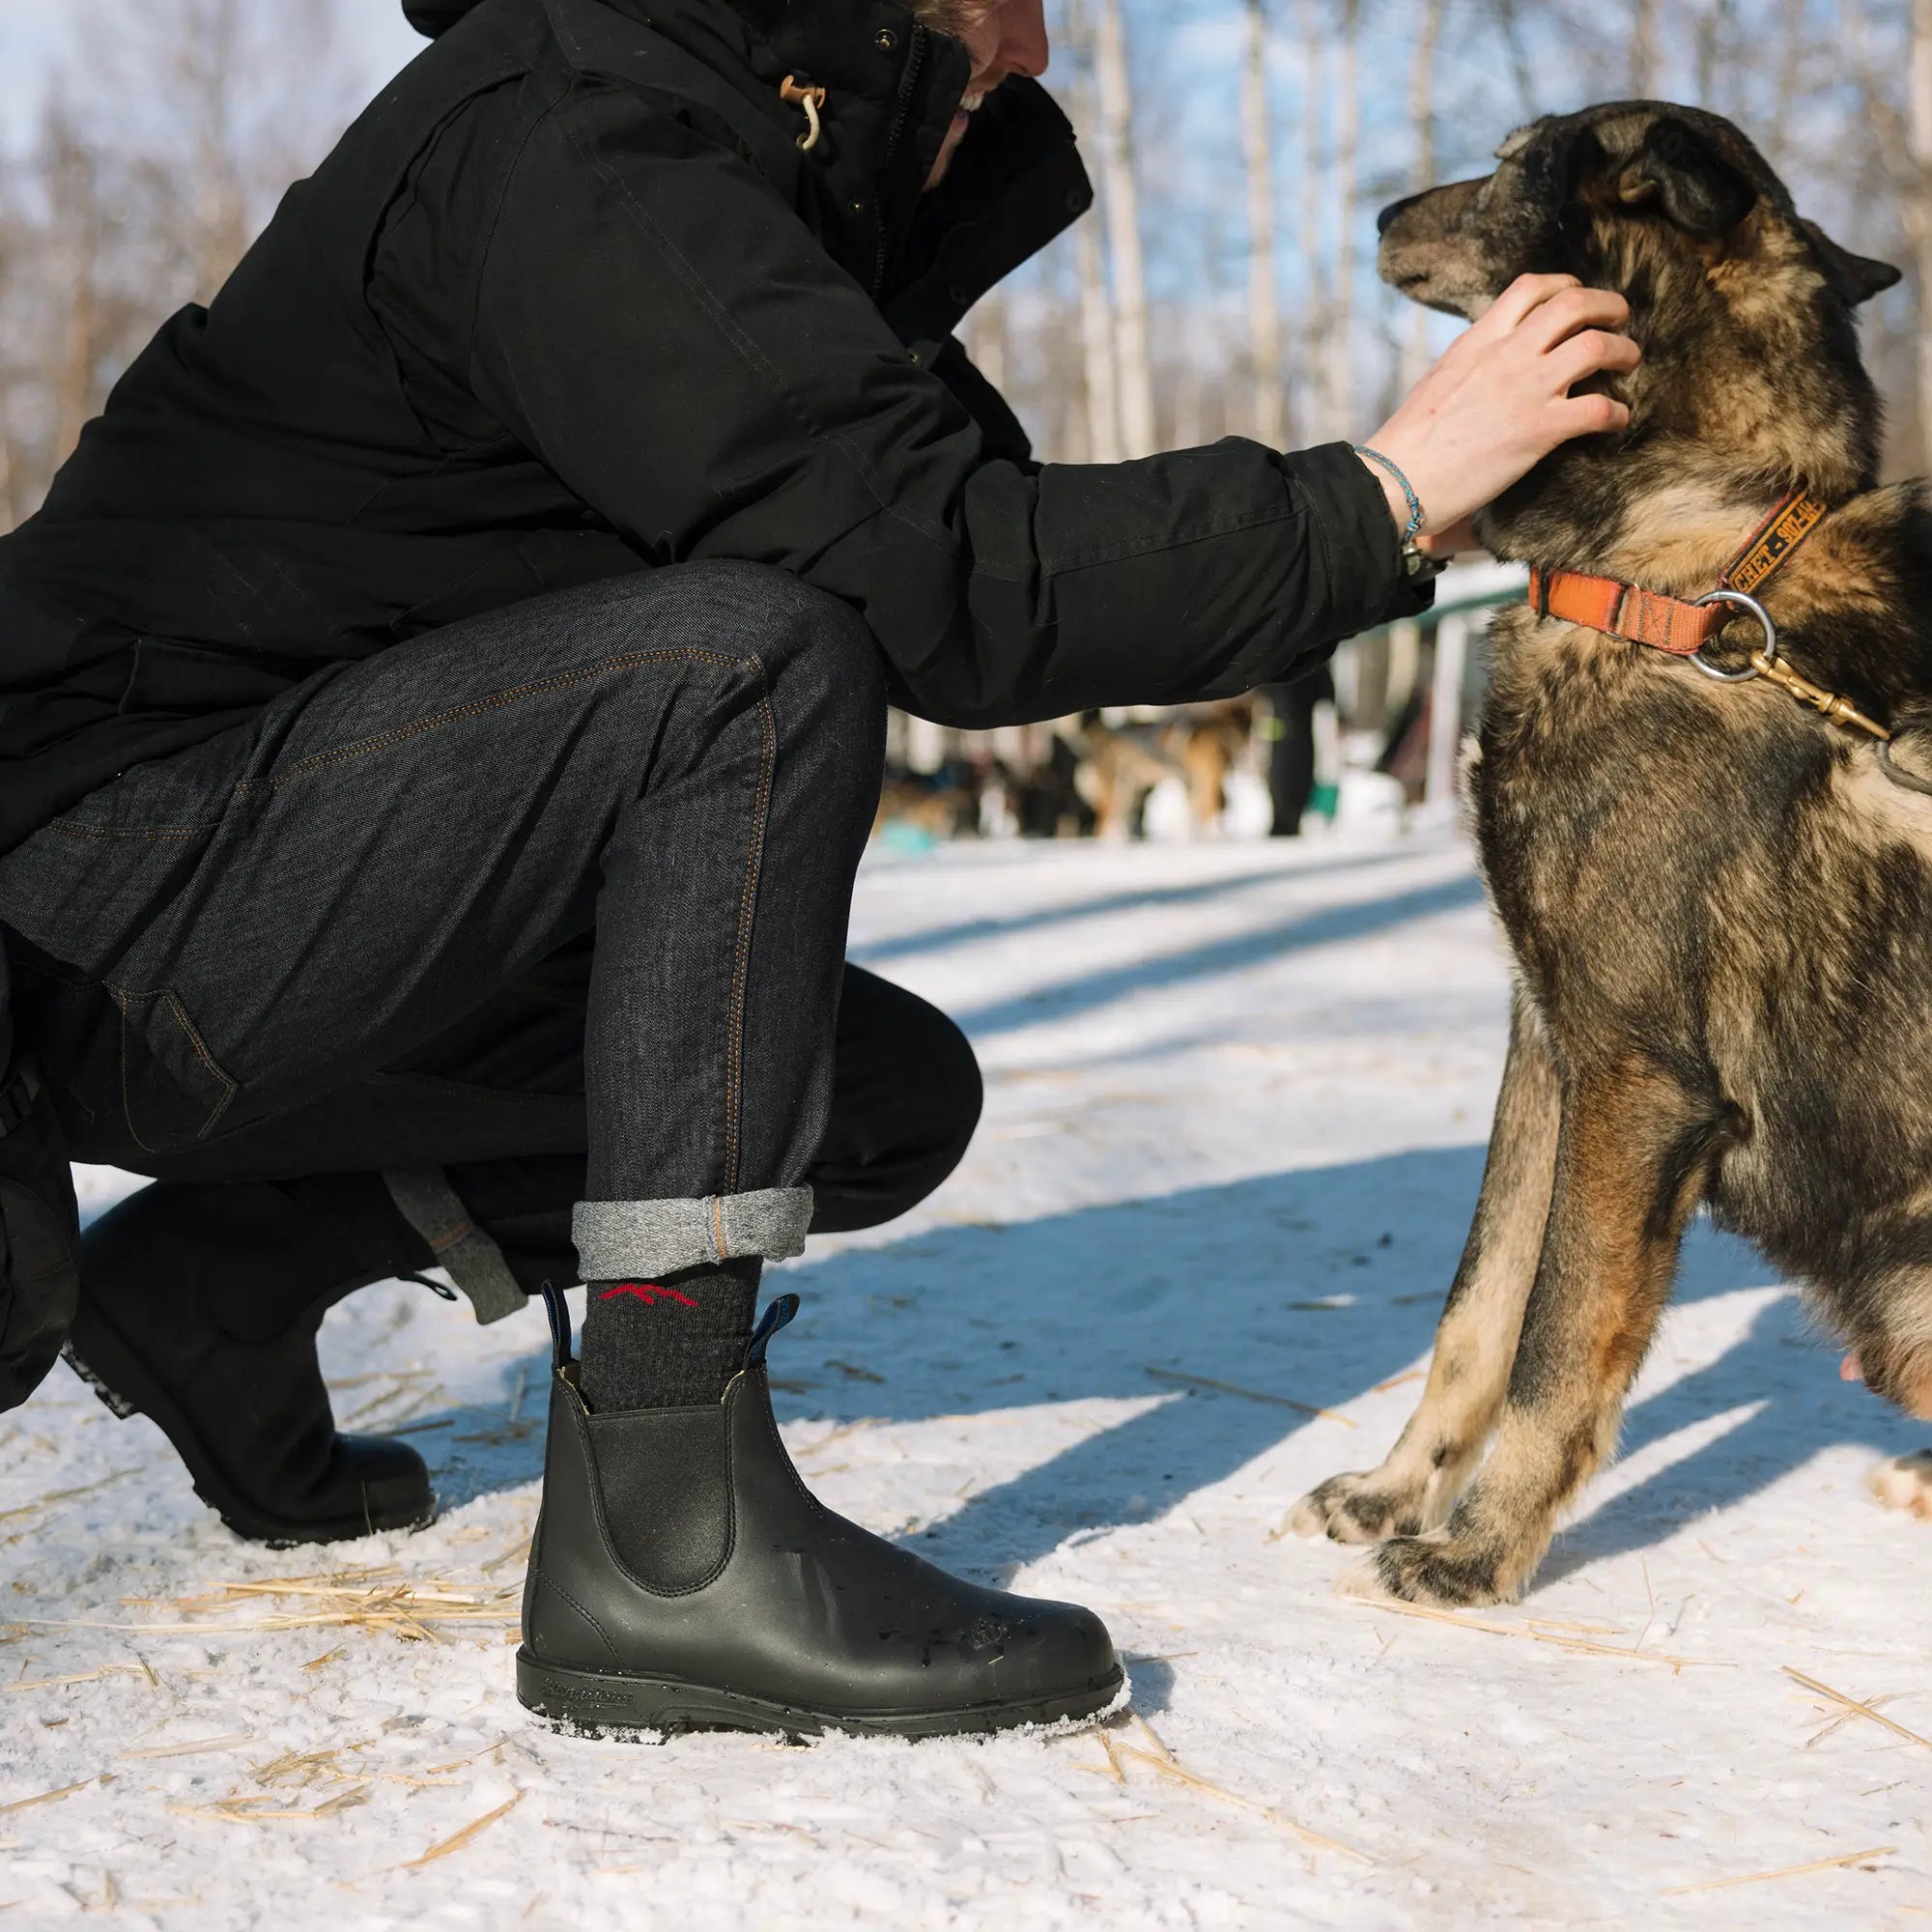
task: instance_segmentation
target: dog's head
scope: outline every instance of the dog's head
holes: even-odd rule
[[[1790,193],[1750,141],[1725,119],[1697,109],[1654,102],[1618,102],[1530,123],[1501,144],[1492,174],[1425,191],[1382,212],[1379,267],[1383,279],[1421,303],[1473,320],[1520,273],[1563,272],[1626,295],[1645,363],[1615,386],[1634,412],[1626,444],[1679,433],[1771,472],[1823,461],[1831,472],[1807,478],[1833,492],[1867,485],[1877,458],[1877,407],[1858,355],[1853,318],[1857,306],[1899,280],[1898,270],[1847,251],[1797,212]]]

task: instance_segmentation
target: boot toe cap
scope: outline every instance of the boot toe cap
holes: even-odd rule
[[[347,1435],[337,1436],[332,1463],[330,1490],[350,1499],[351,1513],[360,1514],[374,1530],[407,1527],[426,1522],[434,1512],[434,1496],[427,1465],[413,1446],[392,1437]]]
[[[1048,1600],[1018,1600],[1010,1615],[996,1670],[1006,1695],[1013,1699],[1073,1697],[1120,1684],[1122,1671],[1111,1635],[1099,1615],[1082,1605]]]

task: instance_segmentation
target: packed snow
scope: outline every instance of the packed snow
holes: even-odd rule
[[[1094,1604],[1130,1660],[1134,1711],[1103,1732],[923,1744],[692,1737],[662,1745],[575,1741],[526,1719],[511,1686],[516,1585],[538,1497],[546,1351],[537,1314],[485,1330],[416,1285],[368,1290],[330,1316],[324,1348],[346,1425],[406,1428],[435,1464],[445,1512],[428,1532],[279,1554],[240,1544],[199,1503],[157,1432],[113,1419],[64,1368],[0,1430],[0,1904],[6,1926],[376,1928],[1441,1926],[1913,1925],[1932,1917],[1927,1600],[1932,1525],[1879,1507],[1864,1477],[1922,1435],[1838,1375],[1790,1293],[1748,1250],[1700,1230],[1630,1414],[1622,1461],[1593,1487],[1523,1605],[1453,1624],[1337,1598],[1330,1587],[1352,1552],[1273,1534],[1313,1482],[1378,1462],[1407,1415],[1475,1195],[1505,1031],[1505,969],[1465,848],[1445,831],[1394,839],[1128,847],[974,845],[873,858],[858,892],[854,954],[959,1014],[988,1071],[987,1119],[962,1172],[915,1216],[774,1271],[806,1304],[773,1352],[785,1435],[813,1488],[837,1508],[967,1575]],[[130,1183],[85,1174],[97,1206]]]

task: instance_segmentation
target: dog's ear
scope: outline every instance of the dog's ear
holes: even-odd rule
[[[1655,206],[1676,226],[1695,236],[1716,236],[1733,231],[1756,204],[1759,190],[1747,176],[1726,159],[1710,140],[1682,120],[1666,115],[1652,123],[1635,154],[1626,161],[1617,180],[1617,195],[1628,206]]]
[[[1853,253],[1839,245],[1815,222],[1801,218],[1799,225],[1812,244],[1835,293],[1854,305],[1861,303],[1894,286],[1902,277],[1902,270],[1893,265]]]

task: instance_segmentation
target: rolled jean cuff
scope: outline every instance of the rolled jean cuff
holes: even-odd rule
[[[787,1259],[802,1254],[813,1208],[813,1192],[809,1186],[692,1199],[578,1203],[573,1213],[573,1234],[584,1281],[610,1281],[628,1276],[672,1273],[683,1268],[738,1258]]]

